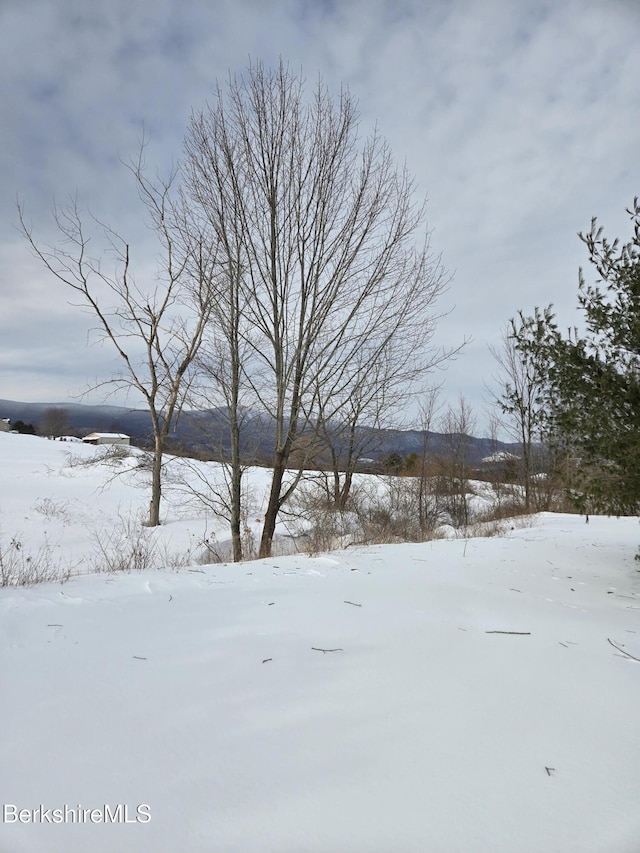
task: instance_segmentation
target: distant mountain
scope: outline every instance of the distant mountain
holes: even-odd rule
[[[152,432],[150,416],[146,410],[106,405],[92,406],[75,403],[25,403],[0,399],[0,418],[8,418],[13,422],[20,420],[37,426],[45,411],[54,407],[66,411],[70,431],[81,435],[96,431],[122,432],[130,435],[133,444],[143,447],[152,446]],[[216,457],[229,451],[228,437],[226,433],[226,410],[213,408],[205,411],[185,411],[180,415],[170,436],[170,445],[182,451]],[[422,453],[424,434],[421,430],[377,429],[362,427],[360,433],[369,448],[364,455],[374,460],[383,459],[394,453],[403,456]],[[273,420],[265,416],[245,412],[242,437],[243,454],[252,458],[266,460],[273,445],[275,433]],[[498,453],[519,455],[519,444],[499,442],[485,438],[469,437],[469,463],[476,467],[489,457]],[[435,455],[444,452],[450,439],[446,434],[430,432],[428,436],[428,452]]]
[[[149,415],[146,411],[106,405],[94,406],[66,402],[46,403],[25,403],[7,400],[0,400],[0,418],[9,418],[13,422],[20,420],[37,426],[45,411],[52,408],[62,409],[66,412],[70,431],[85,434],[96,431],[125,432],[135,439],[134,443],[145,443],[151,434],[151,424]]]
[[[424,432],[420,430],[399,430],[395,429],[379,430],[364,428],[373,433],[371,443],[377,446],[376,452],[368,455],[378,458],[383,458],[393,453],[397,453],[402,456],[407,456],[413,453],[422,455],[424,444]],[[506,443],[487,438],[480,438],[470,436],[468,448],[469,464],[473,466],[479,466],[495,453],[520,456],[520,445],[516,443]],[[451,444],[451,435],[437,432],[428,432],[427,451],[429,455],[437,455],[446,453]]]
[[[65,402],[29,403],[0,399],[0,418],[8,418],[13,422],[20,420],[37,426],[46,410],[53,408],[64,410],[67,416],[69,431],[82,435],[97,431],[121,432],[130,435],[133,444],[144,447],[151,446],[153,442],[153,434],[150,416],[148,410],[106,405],[88,405]],[[176,421],[170,436],[170,442],[186,449],[213,453],[228,450],[228,442],[225,432],[226,416],[224,408],[202,411],[184,411]],[[253,449],[265,451],[273,434],[264,418],[256,416],[246,416],[246,451]]]

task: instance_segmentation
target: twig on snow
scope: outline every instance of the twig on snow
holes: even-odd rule
[[[311,647],[312,650],[321,651],[319,652],[325,653],[343,651],[343,649],[341,648],[324,649],[324,648]]]
[[[635,657],[619,646],[610,639],[608,637],[608,642],[617,650],[628,658],[636,661],[640,662],[640,658]]]

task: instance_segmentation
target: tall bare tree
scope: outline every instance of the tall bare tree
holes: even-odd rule
[[[516,341],[519,329],[515,319],[511,319],[502,334],[502,346],[498,348],[490,347],[491,352],[499,367],[498,374],[495,378],[497,390],[491,392],[494,403],[502,415],[502,424],[510,436],[521,446],[521,458],[518,466],[520,483],[524,491],[525,510],[530,511],[535,505],[535,476],[542,460],[541,431],[543,423],[544,412],[541,400],[546,381],[535,358],[517,346]]]
[[[427,390],[420,403],[419,418],[419,426],[421,434],[421,451],[418,463],[418,518],[422,535],[426,536],[436,525],[438,518],[438,508],[434,499],[434,467],[431,459],[432,429],[438,412],[439,402],[440,386],[434,386]]]
[[[295,487],[298,478],[288,479],[286,472],[297,438],[318,413],[318,400],[326,400],[329,389],[345,391],[354,375],[350,367],[366,352],[373,355],[387,335],[401,334],[400,324],[389,319],[408,311],[415,326],[420,313],[427,341],[432,328],[433,304],[446,282],[439,260],[431,255],[428,237],[424,232],[425,207],[414,202],[414,186],[405,169],[397,169],[387,145],[376,132],[360,145],[356,106],[346,90],[334,101],[320,82],[306,102],[303,81],[282,63],[274,70],[266,70],[261,63],[250,67],[246,77],[229,79],[225,92],[219,87],[210,106],[192,116],[185,144],[186,195],[203,210],[213,237],[224,247],[228,264],[226,284],[242,293],[238,337],[248,348],[237,381],[248,383],[256,403],[274,420],[273,472],[260,547],[260,556],[270,555],[278,514]]]
[[[439,455],[439,465],[442,485],[447,497],[447,509],[453,524],[458,527],[468,525],[470,519],[468,495],[469,491],[471,438],[476,424],[476,418],[470,405],[461,393],[456,407],[450,405],[441,417],[440,430],[443,434],[443,447]]]
[[[123,366],[122,374],[99,384],[114,391],[134,389],[140,393],[149,411],[153,430],[154,450],[148,526],[157,526],[160,522],[163,454],[172,424],[181,407],[192,367],[210,314],[211,246],[205,244],[197,233],[185,229],[185,213],[171,195],[176,173],[165,181],[148,179],[144,174],[144,141],[138,159],[129,165],[150,224],[162,247],[161,262],[151,281],[142,286],[134,277],[131,246],[117,231],[90,215],[83,215],[75,199],[64,207],[54,207],[53,213],[59,239],[57,244],[51,245],[37,241],[21,207],[18,211],[22,230],[35,254],[52,274],[80,297],[80,305],[92,312],[96,320],[98,339],[111,342]],[[102,237],[104,250],[100,256],[92,255],[90,243],[95,236]]]
[[[233,561],[242,560],[243,475],[245,468],[241,451],[241,434],[246,412],[256,400],[248,376],[255,367],[252,331],[247,300],[252,299],[252,291],[246,280],[248,265],[244,203],[248,177],[240,166],[240,158],[248,156],[235,132],[238,128],[229,128],[224,120],[221,91],[217,91],[219,116],[211,110],[193,116],[185,142],[185,156],[182,163],[183,186],[182,193],[183,206],[188,222],[185,230],[203,234],[215,262],[210,269],[211,312],[198,362],[199,381],[193,398],[199,402],[224,407],[229,441],[229,454],[220,454],[225,470],[224,494],[216,495],[222,513],[230,521]]]

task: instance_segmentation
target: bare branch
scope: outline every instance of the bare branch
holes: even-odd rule
[[[162,259],[155,280],[146,287],[139,286],[133,276],[130,244],[112,227],[90,214],[82,215],[75,197],[64,208],[54,205],[53,216],[60,240],[53,246],[38,242],[26,220],[22,206],[18,204],[20,227],[32,250],[48,271],[80,297],[78,305],[89,310],[97,320],[99,338],[110,342],[123,365],[123,375],[105,381],[104,386],[135,388],[144,398],[151,417],[155,447],[149,522],[152,526],[159,523],[162,457],[173,418],[178,415],[191,380],[189,372],[197,355],[210,314],[209,278],[193,258],[199,235],[184,228],[185,217],[178,197],[173,199],[174,170],[167,180],[149,180],[144,173],[144,142],[143,138],[137,161],[128,165],[137,184],[139,195],[162,248]],[[91,254],[91,240],[102,241],[102,254]],[[115,271],[107,272],[106,258],[115,260]]]

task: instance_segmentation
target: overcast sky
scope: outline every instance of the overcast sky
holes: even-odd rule
[[[108,349],[87,343],[91,318],[68,304],[69,293],[37,265],[16,229],[16,195],[20,197],[38,235],[49,235],[51,203],[77,193],[79,201],[134,242],[143,229],[130,176],[119,160],[134,157],[143,124],[149,139],[148,163],[164,172],[179,155],[190,110],[202,108],[218,81],[245,70],[250,58],[274,65],[280,56],[313,83],[319,73],[334,93],[345,83],[359,103],[363,136],[377,124],[399,162],[406,162],[427,202],[433,245],[454,279],[440,306],[439,342],[452,345],[473,339],[444,375],[446,400],[453,401],[463,392],[483,420],[484,385],[496,371],[488,346],[497,344],[506,321],[519,311],[554,302],[563,321],[573,322],[579,265],[586,263],[585,249],[576,236],[595,214],[610,235],[631,236],[626,208],[640,192],[640,5],[636,0],[247,0],[0,0],[0,398],[61,403],[118,368]],[[100,402],[96,392],[86,401]]]

